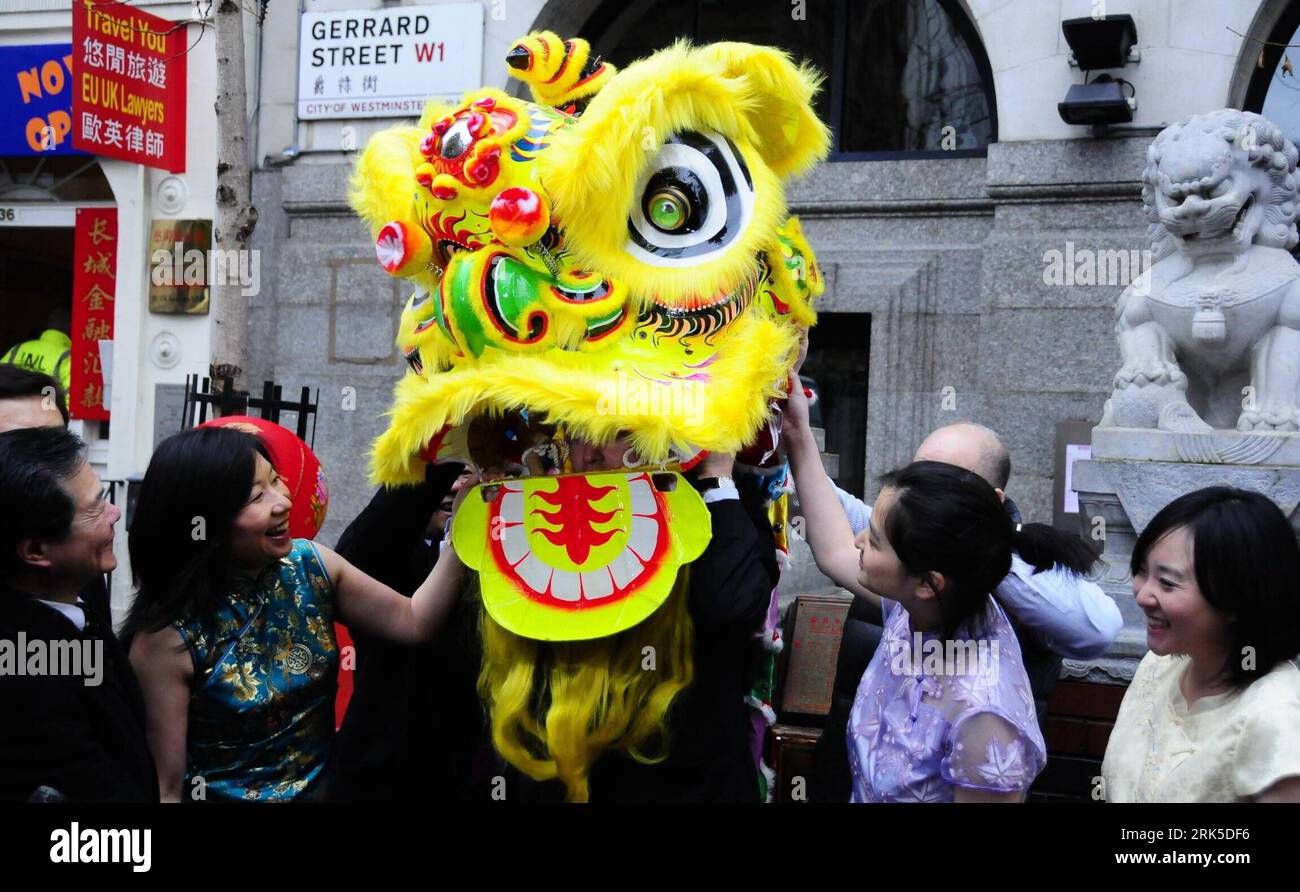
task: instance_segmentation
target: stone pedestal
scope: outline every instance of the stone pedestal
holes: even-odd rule
[[[1111,648],[1102,657],[1087,661],[1066,661],[1062,675],[1101,683],[1128,684],[1146,651],[1145,618],[1134,599],[1129,565],[1136,538],[1160,509],[1184,493],[1211,486],[1223,485],[1258,491],[1275,501],[1300,534],[1300,460],[1300,434],[1247,434],[1225,431],[1192,435],[1150,430],[1098,428],[1093,431],[1093,459],[1074,464],[1073,485],[1079,497],[1081,522],[1085,539],[1104,537],[1104,552],[1094,580],[1119,604],[1125,626]],[[1257,464],[1223,463],[1230,460],[1240,462],[1255,457]]]

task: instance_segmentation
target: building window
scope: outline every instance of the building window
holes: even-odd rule
[[[582,33],[602,56],[620,67],[685,37],[698,44],[727,40],[779,46],[827,75],[815,110],[835,131],[831,160],[849,160],[918,157],[983,156],[989,143],[996,140],[996,115],[991,70],[972,23],[953,0],[667,0],[605,3],[588,21]]]
[[[1280,18],[1264,44],[1247,40],[1245,52],[1258,56],[1259,60],[1248,88],[1243,109],[1261,114],[1279,125],[1285,135],[1295,143],[1300,144],[1300,76],[1300,49],[1293,48],[1300,43],[1300,2],[1292,2]]]
[[[115,199],[111,188],[96,158],[83,155],[34,155],[0,157],[0,201],[11,202],[21,201],[74,203],[83,202],[111,202]]]

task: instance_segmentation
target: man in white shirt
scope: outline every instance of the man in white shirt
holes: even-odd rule
[[[1086,659],[1100,655],[1113,641],[1124,623],[1118,606],[1099,586],[1060,566],[1039,573],[1013,552],[1012,570],[996,590],[996,597],[1022,634],[1027,631],[1036,643],[1063,658]],[[934,430],[921,444],[913,459],[945,462],[971,470],[992,484],[1016,523],[1020,522],[1019,510],[1003,491],[1010,477],[1010,458],[994,431],[971,423],[957,423]],[[868,526],[872,508],[847,492],[836,490],[855,535]]]
[[[1099,655],[1111,644],[1124,624],[1118,606],[1096,584],[1061,566],[1038,572],[1013,551],[1011,571],[994,592],[1018,634],[1040,721],[1045,713],[1046,700],[1059,675],[1061,658],[1084,659]],[[834,686],[832,708],[814,753],[813,798],[824,801],[847,801],[849,784],[844,728],[859,678],[879,641],[879,630],[851,612],[845,625]],[[937,429],[924,440],[913,459],[944,462],[971,470],[993,485],[1015,523],[1021,523],[1019,509],[1004,493],[1010,474],[1010,456],[994,432],[977,424],[959,423]],[[868,526],[872,508],[838,487],[837,495],[855,535]]]

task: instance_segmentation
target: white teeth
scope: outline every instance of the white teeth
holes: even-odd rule
[[[502,495],[499,515],[506,523],[523,523],[523,492],[508,490]]]
[[[645,573],[646,565],[660,546],[660,507],[648,477],[628,480],[630,501],[627,511],[630,519],[630,528],[623,551],[606,566],[583,572],[551,567],[533,552],[524,519],[527,508],[523,491],[506,488],[502,495],[497,514],[501,521],[501,553],[517,578],[533,592],[572,604],[609,598],[618,590],[626,589]]]
[[[517,574],[534,592],[545,593],[552,575],[552,569],[540,561],[535,554],[529,553],[525,559],[514,569]]]
[[[638,478],[629,481],[629,490],[631,497],[631,510],[632,514],[652,516],[656,513],[655,500],[648,481],[643,478]]]
[[[556,569],[551,578],[551,595],[558,600],[576,602],[581,598],[580,580],[579,575],[574,572]]]
[[[503,552],[507,562],[512,566],[518,563],[528,551],[527,536],[523,524],[517,526],[503,525],[501,529]]]
[[[603,599],[612,595],[616,588],[624,589],[642,574],[645,566],[632,550],[626,547],[609,565],[593,571],[577,572],[548,567],[535,555],[526,549],[526,544],[524,550],[525,555],[514,568],[514,573],[531,589],[539,594],[548,594],[555,599],[568,602]],[[508,531],[502,543],[507,554],[517,546],[510,544],[513,538]]]
[[[596,571],[585,572],[581,574],[583,594],[584,598],[591,600],[607,597],[613,593],[613,583],[609,569],[603,568]]]
[[[627,546],[643,561],[648,561],[654,553],[658,538],[658,525],[653,519],[634,515],[631,519],[632,523]]]
[[[607,567],[617,588],[626,588],[642,571],[643,565],[630,550],[626,549]]]

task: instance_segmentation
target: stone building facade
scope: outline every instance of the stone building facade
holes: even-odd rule
[[[964,0],[949,6],[964,17],[986,59],[996,118],[995,140],[982,152],[849,154],[821,165],[788,195],[825,270],[828,288],[821,302],[823,326],[834,327],[838,314],[869,314],[863,495],[871,497],[876,475],[907,460],[929,429],[969,418],[999,430],[1014,458],[1010,491],[1030,520],[1052,521],[1057,423],[1097,423],[1118,358],[1113,332],[1113,302],[1131,275],[1105,260],[1148,248],[1138,197],[1146,146],[1160,128],[1189,114],[1244,102],[1262,45],[1293,4],[1279,0],[1130,0]],[[392,343],[404,294],[376,265],[369,237],[345,204],[352,146],[391,121],[295,121],[293,79],[284,74],[296,57],[298,12],[275,3],[266,23],[256,131],[258,157],[270,160],[254,174],[254,200],[262,215],[253,239],[269,271],[251,309],[252,381],[271,378],[293,390],[304,383],[321,389],[316,445],[331,475],[333,500],[323,539],[332,541],[368,498],[360,456],[381,429],[393,382],[404,372]],[[1096,13],[1133,15],[1141,60],[1121,72],[1138,96],[1134,123],[1100,138],[1060,120],[1055,106],[1084,75],[1071,65],[1060,21]],[[535,27],[582,35],[611,11],[601,0],[485,0],[483,84],[506,87],[502,55],[513,38]],[[1074,262],[1079,275],[1056,280],[1049,270],[1057,256]],[[364,0],[320,1],[312,9],[366,7]],[[1102,281],[1086,277],[1089,251]],[[295,158],[276,164],[289,145]]]

